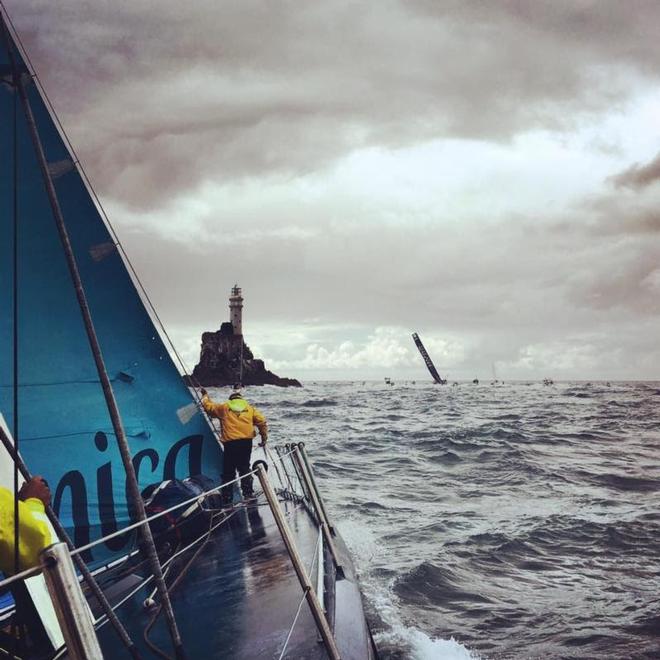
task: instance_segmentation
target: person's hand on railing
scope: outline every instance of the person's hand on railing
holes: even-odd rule
[[[24,483],[19,491],[18,496],[20,500],[26,500],[32,498],[36,498],[43,502],[44,506],[48,506],[51,499],[51,493],[47,482],[42,476],[33,476],[30,480]]]

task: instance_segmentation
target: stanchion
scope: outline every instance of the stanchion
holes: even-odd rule
[[[285,446],[288,453],[291,458],[291,463],[292,465],[300,486],[303,498],[309,502],[311,499],[311,495],[306,486],[299,467],[298,463],[295,459],[295,454],[297,450],[297,445],[294,443],[287,443]]]
[[[289,487],[290,499],[296,498],[296,495],[291,478],[288,472],[284,458],[281,453],[279,446],[276,446],[275,449],[279,459],[281,463],[282,468],[284,471],[287,483]]]
[[[291,560],[312,614],[329,656],[333,660],[340,660],[340,655],[329,624],[308,576],[292,535],[281,509],[278,500],[262,465],[257,466],[257,475]]]
[[[312,466],[310,462],[303,442],[299,442],[297,446],[298,446],[302,458],[307,469],[311,484],[316,495],[324,518],[327,525],[334,537],[335,531],[333,525],[330,523],[326,508],[315,478]]]
[[[40,554],[40,559],[43,569],[43,573],[67,647],[67,655],[74,660],[101,660],[103,656],[96,635],[90,612],[80,586],[66,543],[59,542],[44,549]]]
[[[299,447],[295,446],[292,456],[300,472],[310,494],[313,507],[326,542],[334,563],[337,573],[338,578],[344,577],[344,573],[338,555],[330,529],[316,494],[316,491],[311,482],[311,478],[305,464],[300,455]]]

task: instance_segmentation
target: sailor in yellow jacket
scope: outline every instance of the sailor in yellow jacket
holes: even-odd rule
[[[39,552],[53,542],[45,513],[45,507],[50,501],[51,494],[48,485],[42,477],[36,476],[23,484],[18,494],[19,528],[19,561],[18,572],[31,568],[39,564]],[[0,487],[0,569],[6,575],[13,575],[15,567],[15,551],[14,494],[6,488]]]
[[[265,416],[245,400],[240,392],[235,391],[229,396],[229,400],[222,403],[215,403],[211,401],[205,389],[201,388],[202,399],[201,403],[208,415],[220,419],[222,431],[222,441],[224,452],[222,482],[227,483],[233,480],[237,471],[242,476],[241,485],[243,496],[247,498],[253,496],[253,476],[246,476],[250,471],[250,462],[253,440],[256,435],[255,426],[259,431],[262,441],[260,446],[267,442],[268,432]],[[232,500],[232,489],[228,488],[222,491],[223,504],[230,504]]]

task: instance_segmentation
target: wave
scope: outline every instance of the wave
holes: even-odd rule
[[[437,566],[430,562],[423,562],[398,579],[395,584],[394,590],[398,596],[417,605],[430,605],[435,607],[456,601],[464,601],[487,604],[492,602],[489,598],[476,591],[467,590],[459,586],[465,580],[445,567]]]
[[[338,401],[334,399],[324,399],[311,399],[295,405],[305,408],[333,407],[339,405]]]
[[[462,458],[454,452],[448,451],[437,456],[433,456],[429,457],[430,461],[444,465],[454,465],[461,462]]]
[[[660,492],[660,479],[656,479],[644,477],[637,477],[612,473],[600,474],[595,474],[589,471],[583,470],[575,470],[576,474],[588,482],[592,484],[623,492]]]

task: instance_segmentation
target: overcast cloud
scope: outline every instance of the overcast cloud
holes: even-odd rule
[[[111,2],[4,0],[33,63],[125,247],[175,341],[191,366],[198,357],[199,335],[227,320],[227,294],[235,280],[244,288],[246,341],[275,371],[301,378],[424,377],[424,368],[409,335],[418,330],[441,371],[453,378],[491,377],[493,363],[500,378],[660,378],[660,50],[657,45],[660,5],[655,1],[493,2],[445,1],[319,2]]]

